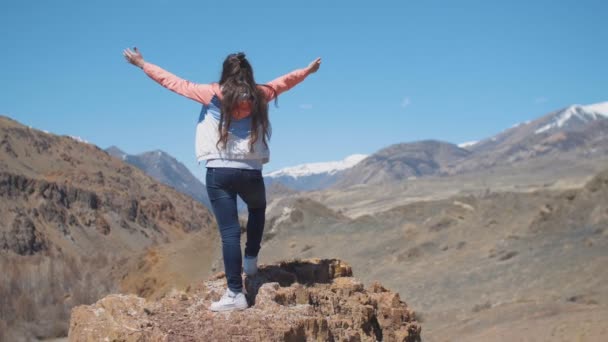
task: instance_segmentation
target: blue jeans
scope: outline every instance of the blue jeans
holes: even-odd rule
[[[241,231],[238,218],[237,201],[237,194],[248,206],[247,238],[245,255],[251,257],[257,257],[259,252],[264,228],[266,203],[265,188],[261,170],[254,170],[230,168],[207,168],[206,179],[206,185],[208,194],[221,236],[225,272],[229,289],[234,292],[242,292],[242,279],[241,275],[242,265],[242,259],[240,241]]]

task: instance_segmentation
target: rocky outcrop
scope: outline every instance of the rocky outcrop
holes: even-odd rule
[[[251,307],[243,311],[223,313],[214,313],[206,309],[212,301],[219,300],[225,288],[225,278],[223,274],[219,274],[185,292],[174,292],[159,301],[151,302],[133,295],[110,295],[89,306],[80,306],[73,309],[71,318],[69,336],[70,341],[246,341],[404,341],[409,342],[420,341],[421,326],[416,322],[415,313],[400,299],[399,294],[389,291],[377,282],[367,288],[353,277],[351,267],[337,259],[309,259],[262,266],[256,276],[244,279]]]
[[[9,250],[19,255],[32,255],[48,249],[47,242],[42,232],[37,228],[30,218],[20,213],[20,214],[16,216],[11,225],[9,231],[5,232],[0,232],[0,250]]]
[[[108,236],[113,228],[121,228],[131,232],[137,231],[155,241],[167,240],[168,231],[174,227],[180,234],[200,231],[210,226],[211,218],[203,207],[193,207],[196,217],[178,214],[174,199],[169,196],[136,196],[132,194],[117,193],[110,188],[93,191],[67,183],[52,182],[0,171],[0,199],[5,199],[8,204],[0,206],[0,214],[8,213],[2,216],[5,223],[0,225],[0,252],[9,250],[20,255],[31,255],[47,250],[50,245],[44,235],[49,235],[44,227],[49,227],[60,232],[64,238],[74,241],[73,230],[93,228],[102,235]]]

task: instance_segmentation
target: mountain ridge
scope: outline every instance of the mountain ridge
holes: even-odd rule
[[[414,142],[393,144],[378,151],[351,168],[344,171],[334,186],[339,187],[345,187],[363,184],[377,184],[402,180],[406,178],[440,174],[455,161],[469,155],[471,152],[451,143],[434,140],[422,140]]]
[[[307,191],[325,188],[334,184],[339,177],[341,172],[359,163],[367,157],[367,155],[361,154],[353,154],[339,161],[322,162],[301,164],[294,166],[288,167],[271,172],[265,174],[265,182],[270,186],[273,184],[281,184],[286,187],[298,191]]]
[[[147,174],[164,184],[170,186],[178,191],[191,197],[204,204],[207,208],[211,207],[208,197],[205,185],[195,176],[194,176],[186,166],[168,153],[159,149],[145,152],[135,155],[129,154],[115,146],[110,146],[104,150],[111,155],[124,161],[142,170]]]
[[[602,145],[608,145],[608,129],[605,123],[608,119],[608,101],[587,105],[570,105],[534,119],[517,124],[485,139],[457,144],[430,139],[411,142],[396,143],[383,148],[357,162],[334,173],[329,177],[320,177],[316,180],[314,174],[299,180],[288,172],[292,170],[293,175],[306,174],[306,168],[290,167],[267,174],[269,182],[279,182],[292,189],[308,191],[338,188],[403,180],[420,177],[449,175],[487,169],[500,165],[529,160],[558,153],[579,153],[585,156],[606,154],[608,149]],[[444,155],[436,155],[437,144],[443,144]]]

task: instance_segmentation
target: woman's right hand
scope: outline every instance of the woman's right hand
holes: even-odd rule
[[[308,67],[309,73],[315,73],[319,68],[321,64],[321,59],[320,57],[314,60],[314,61],[310,63]]]
[[[135,48],[134,46],[133,50],[128,49],[128,48],[123,51],[123,55],[127,61],[127,62],[132,64],[141,68],[143,68],[145,62],[142,55],[136,46]]]

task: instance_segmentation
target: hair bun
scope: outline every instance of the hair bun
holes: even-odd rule
[[[232,54],[229,57],[230,62],[239,65],[240,67],[245,60],[246,62],[245,53],[241,52],[240,52]]]

